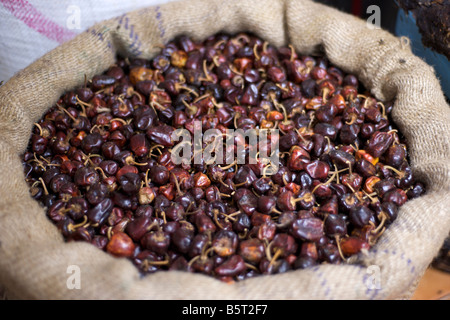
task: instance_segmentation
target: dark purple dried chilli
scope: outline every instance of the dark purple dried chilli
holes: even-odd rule
[[[47,207],[47,214],[68,241],[87,241],[117,257],[128,257],[143,274],[164,270],[180,270],[204,273],[225,281],[236,281],[255,276],[311,267],[319,263],[343,263],[352,255],[370,248],[397,216],[399,208],[409,199],[421,196],[425,191],[425,185],[415,181],[408,163],[406,143],[390,121],[391,103],[385,105],[365,92],[359,92],[359,79],[329,64],[322,58],[298,55],[291,46],[276,49],[253,35],[214,35],[203,42],[196,42],[185,36],[169,42],[153,60],[117,58],[118,63],[80,88],[65,93],[35,126],[27,152],[23,156],[24,170],[32,197]],[[261,164],[174,164],[169,157],[176,143],[171,137],[175,129],[184,128],[194,133],[194,120],[200,120],[203,130],[215,128],[225,133],[227,129],[280,128],[280,169],[275,175],[266,175],[267,168]],[[246,155],[255,147],[246,143],[245,138],[237,137],[234,141],[244,146]],[[234,153],[237,149],[229,149],[224,154]]]

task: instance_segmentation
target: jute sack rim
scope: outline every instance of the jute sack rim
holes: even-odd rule
[[[443,233],[450,231],[449,170],[449,130],[445,123],[450,117],[449,109],[432,69],[416,56],[397,38],[382,30],[366,30],[365,22],[326,6],[309,1],[220,1],[189,0],[139,10],[96,25],[83,34],[55,49],[22,71],[0,88],[0,108],[4,116],[0,129],[5,138],[0,144],[0,171],[2,198],[0,206],[0,282],[4,284],[13,297],[47,299],[338,299],[383,299],[409,297],[417,282],[439,247],[421,246],[420,242],[433,237],[434,244],[444,242]],[[83,83],[84,75],[72,70],[77,66],[90,68],[88,77],[103,71],[113,63],[116,52],[138,53],[145,58],[150,58],[157,52],[150,46],[137,46],[125,25],[135,23],[135,32],[151,43],[164,42],[181,33],[203,38],[220,30],[231,32],[248,31],[267,37],[276,45],[286,44],[289,40],[299,52],[310,53],[322,46],[332,62],[345,70],[354,71],[377,97],[383,99],[397,96],[393,115],[415,147],[425,138],[430,138],[430,127],[440,148],[424,155],[414,151],[411,156],[415,173],[429,184],[429,191],[423,197],[408,202],[400,211],[398,220],[388,229],[375,247],[366,255],[360,255],[355,265],[321,265],[309,270],[299,270],[284,274],[258,277],[228,285],[206,276],[181,272],[163,272],[141,277],[130,261],[115,258],[86,243],[65,243],[53,224],[45,217],[45,212],[29,195],[25,182],[15,178],[21,170],[20,155],[26,145],[32,125],[65,91]],[[436,114],[421,111],[421,119],[432,119],[428,124],[416,123],[417,129],[413,132],[409,118],[402,118],[402,112],[420,112],[417,108],[420,99],[412,90],[422,90],[420,102]],[[83,287],[80,291],[67,289],[67,264],[78,265],[83,272]],[[368,286],[367,268],[371,266],[379,266],[384,282],[381,288]],[[351,43],[349,51],[337,36],[354,35],[354,29],[368,37],[366,43]],[[42,105],[33,104],[30,96],[17,94],[17,88],[22,90],[31,88],[47,98]],[[364,48],[377,45],[383,38],[382,54],[368,54]],[[272,24],[281,26],[281,31],[251,23],[265,18]],[[212,26],[209,30],[195,28],[207,22]],[[350,56],[350,61],[341,61],[342,51]],[[425,250],[420,255],[414,254],[414,246]],[[439,234],[430,230],[439,223]],[[433,205],[437,212],[431,215],[428,210]],[[75,54],[73,48],[80,48],[83,54]],[[170,16],[172,20],[164,21],[162,17]],[[301,13],[304,20],[300,23],[298,17]],[[439,222],[429,221],[432,215]],[[139,29],[140,24],[144,24],[147,28]],[[411,104],[410,109],[405,109],[405,104]],[[38,83],[44,77],[48,82]],[[398,64],[400,56],[405,62]]]

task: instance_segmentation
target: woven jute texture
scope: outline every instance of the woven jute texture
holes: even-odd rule
[[[365,21],[309,0],[276,1],[271,0],[188,0],[139,10],[99,24],[47,54],[19,73],[0,88],[0,281],[7,289],[8,297],[19,299],[406,299],[411,296],[419,279],[438,251],[450,229],[450,110],[432,68],[410,52],[409,43],[383,30],[369,29]],[[60,233],[46,215],[45,209],[31,198],[25,181],[20,156],[26,149],[33,125],[64,92],[82,84],[86,73],[88,78],[104,71],[114,63],[117,54],[150,58],[158,52],[160,46],[181,33],[201,40],[220,31],[234,33],[242,31],[251,32],[277,46],[291,44],[302,54],[325,53],[331,62],[346,71],[354,73],[375,96],[384,101],[395,99],[392,117],[408,140],[410,160],[415,176],[426,184],[427,194],[408,202],[402,207],[396,220],[367,254],[359,256],[354,264],[324,265],[277,275],[263,276],[228,284],[204,275],[181,272],[159,272],[142,278],[130,261],[113,257],[90,244],[81,242],[65,242]],[[80,269],[81,289],[70,289],[68,267],[74,265]]]

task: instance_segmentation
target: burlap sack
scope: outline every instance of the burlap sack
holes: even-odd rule
[[[24,299],[386,299],[409,298],[422,274],[438,251],[450,229],[450,140],[450,111],[432,68],[413,55],[407,43],[382,30],[370,30],[364,21],[308,0],[285,1],[263,0],[193,0],[167,4],[133,12],[99,24],[44,56],[18,74],[0,88],[0,195],[0,281],[7,289],[8,297]],[[409,141],[411,163],[417,178],[426,183],[427,192],[424,196],[408,202],[401,208],[398,219],[384,234],[377,245],[353,265],[321,265],[316,268],[254,278],[232,284],[226,284],[207,276],[180,272],[159,272],[142,278],[129,260],[114,258],[89,244],[80,242],[65,243],[56,228],[46,217],[45,210],[29,196],[28,187],[24,180],[20,156],[26,148],[33,125],[64,91],[83,84],[85,73],[90,77],[105,70],[114,62],[116,52],[150,58],[158,51],[157,46],[184,32],[200,40],[219,31],[235,32],[242,31],[253,32],[277,46],[291,43],[299,52],[307,54],[322,48],[333,63],[347,71],[355,73],[378,99],[396,99],[392,116]],[[77,265],[81,273],[81,289],[68,289],[69,265]]]

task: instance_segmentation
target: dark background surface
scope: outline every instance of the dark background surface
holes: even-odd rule
[[[380,8],[380,18],[381,28],[397,36],[407,36],[410,40],[413,53],[435,68],[435,72],[441,83],[442,88],[446,96],[450,101],[450,54],[446,44],[450,36],[440,31],[442,19],[446,17],[446,12],[450,11],[449,4],[450,0],[443,0],[439,1],[443,11],[438,12],[444,16],[434,17],[435,12],[428,11],[426,17],[423,27],[425,26],[425,30],[420,30],[416,24],[416,12],[409,14],[402,10],[397,3],[423,5],[423,9],[428,8],[426,2],[433,2],[430,0],[413,0],[409,1],[405,0],[314,0],[316,1],[354,15],[366,20],[374,13],[372,12],[367,13],[368,6],[375,5]]]
[[[397,17],[398,7],[394,0],[316,0],[316,1],[336,8],[340,10],[354,15],[362,18],[366,19],[373,13],[366,13],[368,7],[372,5],[376,5],[380,7],[381,11],[381,27],[384,29],[394,33],[395,29],[395,25]]]

